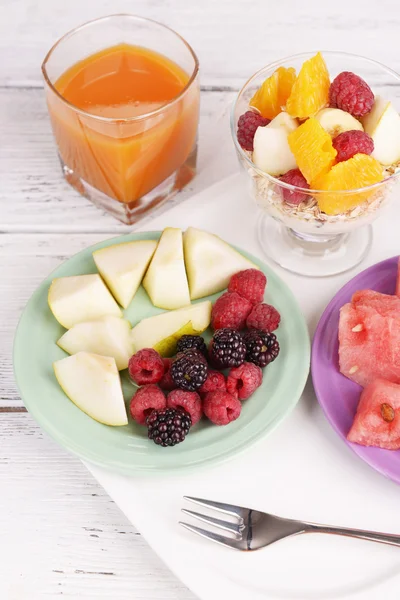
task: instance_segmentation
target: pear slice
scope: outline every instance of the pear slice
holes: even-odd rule
[[[315,116],[315,118],[325,130],[333,138],[346,131],[355,130],[363,130],[362,124],[354,117],[349,113],[337,108],[323,108]]]
[[[106,315],[121,316],[121,310],[104,283],[99,274],[91,274],[87,275],[82,275],[58,278],[53,280],[50,286],[48,294],[48,304],[55,317],[59,323],[68,329],[78,323],[90,320],[94,320]]]
[[[127,415],[118,370],[114,358],[102,356],[85,352],[80,352],[72,356],[56,361],[53,365],[57,380],[64,392],[75,405],[92,418],[101,423],[112,426],[122,426],[128,423]]]
[[[129,305],[138,289],[157,246],[157,240],[140,240],[136,241],[113,245],[98,250],[93,253],[93,258],[100,273],[118,303],[126,309]]]
[[[397,163],[400,159],[400,116],[390,101],[387,101],[378,95],[375,99],[374,105],[370,113],[362,119],[365,132],[369,134],[373,140],[374,144],[374,149],[372,156],[383,165],[391,165]]]
[[[131,338],[131,327],[130,322],[119,317],[107,316],[97,320],[84,322],[76,324],[63,335],[57,342],[58,346],[71,355],[76,354],[82,351],[99,354],[105,356],[112,357],[115,359],[118,370],[127,369],[129,360],[133,353],[133,344]]]
[[[186,306],[190,304],[190,297],[183,252],[182,231],[176,228],[165,228],[161,236],[158,245],[149,267],[143,281],[143,286],[146,290],[154,306],[164,309],[169,310],[177,309]]]
[[[289,146],[288,139],[288,132],[287,128],[282,126],[272,127],[267,126],[265,127],[258,127],[255,134],[253,143],[254,147],[253,154],[253,162],[259,169],[271,175],[276,176],[282,175],[288,171],[297,167],[296,160]]]
[[[240,271],[251,268],[259,269],[259,267],[247,259],[216,235],[189,226],[183,237],[186,267],[188,275],[191,299],[198,299],[221,291],[227,287],[231,276]]]
[[[209,300],[199,303],[144,319],[133,328],[131,334],[131,338],[136,352],[144,348],[155,348],[162,356],[170,356],[175,353],[177,340],[184,334],[195,335],[199,335],[206,330],[211,321],[211,313],[212,305]]]

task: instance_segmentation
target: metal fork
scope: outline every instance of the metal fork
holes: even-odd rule
[[[181,509],[183,513],[219,529],[230,532],[231,538],[184,522],[179,522],[183,527],[203,537],[228,547],[242,551],[251,551],[259,549],[285,538],[304,533],[321,533],[338,535],[362,539],[400,547],[400,536],[371,531],[330,526],[282,518],[266,513],[243,507],[192,497],[185,496],[184,499],[206,508],[211,509],[235,518],[232,522],[220,519],[201,513],[185,509]]]

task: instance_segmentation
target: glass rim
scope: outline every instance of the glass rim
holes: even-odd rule
[[[264,72],[281,66],[283,62],[314,56],[316,52],[309,51],[287,56],[281,59],[268,64],[260,69],[251,76],[249,78],[241,88],[232,104],[230,119],[231,134],[237,151],[247,164],[251,168],[260,176],[274,184],[294,192],[301,192],[311,196],[317,196],[323,194],[331,193],[345,195],[350,195],[367,191],[374,191],[387,184],[388,182],[396,180],[400,175],[400,170],[383,179],[379,182],[371,185],[359,188],[354,188],[350,190],[327,190],[304,188],[287,183],[259,169],[249,157],[240,145],[238,141],[235,120],[235,112],[238,102],[251,82]],[[321,50],[320,54],[325,55],[349,57],[362,60],[379,67],[393,76],[398,80],[400,86],[400,74],[384,64],[364,56],[352,53],[337,51]]]
[[[41,65],[41,69],[44,80],[54,94],[65,104],[76,112],[90,118],[103,122],[113,123],[118,122],[138,122],[160,113],[177,102],[185,95],[196,79],[199,71],[199,61],[197,56],[190,44],[178,33],[173,29],[168,26],[153,19],[128,13],[117,13],[105,16],[90,20],[70,30],[56,41],[47,53]],[[181,91],[176,96],[159,107],[143,114],[130,117],[119,118],[96,115],[78,107],[69,101],[58,91],[50,80],[47,71],[47,64],[55,49],[61,44],[78,32],[100,22],[110,20],[121,17],[149,23],[158,26],[167,30],[176,36],[184,45],[191,55],[194,61],[194,66],[192,72],[188,81]]]

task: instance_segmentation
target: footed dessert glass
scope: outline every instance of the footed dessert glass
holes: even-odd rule
[[[265,255],[287,270],[304,276],[319,277],[334,275],[349,270],[361,262],[370,250],[372,242],[372,223],[382,212],[396,192],[400,174],[399,164],[385,168],[385,178],[377,184],[352,190],[334,191],[335,197],[364,200],[358,206],[342,214],[328,215],[321,211],[318,205],[319,196],[328,192],[301,188],[285,183],[257,168],[252,160],[252,153],[241,148],[237,136],[238,118],[249,109],[249,102],[256,90],[279,67],[294,67],[298,73],[304,61],[309,59],[316,53],[304,53],[289,57],[266,66],[251,77],[242,88],[233,106],[231,116],[231,132],[242,172],[246,178],[247,188],[261,210],[257,226],[257,236]],[[338,52],[324,52],[323,54],[332,81],[342,71],[354,72],[366,81],[376,95],[385,96],[385,100],[391,100],[397,111],[395,94],[387,95],[386,90],[400,85],[400,75],[380,63],[360,56]],[[283,202],[283,193],[287,190],[304,194],[304,200],[297,206]],[[381,94],[380,87],[386,88]]]

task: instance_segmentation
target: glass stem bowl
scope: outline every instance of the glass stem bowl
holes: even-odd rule
[[[260,215],[257,224],[257,237],[264,254],[285,269],[304,276],[317,277],[329,276],[344,272],[358,265],[367,256],[372,244],[372,222],[382,213],[393,196],[400,177],[398,165],[385,173],[385,178],[377,184],[357,189],[330,192],[300,188],[286,183],[258,169],[252,161],[252,153],[242,149],[237,138],[237,128],[239,117],[249,110],[249,101],[257,89],[279,67],[294,67],[298,73],[304,61],[310,59],[315,53],[305,53],[286,58],[263,68],[249,79],[239,93],[233,105],[231,115],[231,132],[247,190],[260,209]],[[392,87],[400,85],[400,75],[377,62],[360,56],[337,52],[322,52],[332,80],[343,71],[351,71],[362,77],[376,94],[384,95],[386,100],[391,100],[397,109]],[[334,215],[325,214],[320,207],[327,195],[341,206],[349,206],[348,210]],[[290,203],[290,196],[302,199],[295,204]],[[384,86],[389,90],[387,94],[379,89]]]

